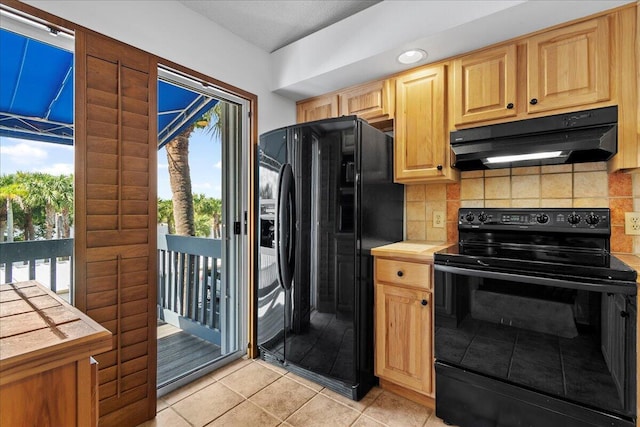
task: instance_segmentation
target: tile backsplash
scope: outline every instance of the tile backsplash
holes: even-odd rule
[[[612,227],[611,248],[614,252],[639,254],[640,250],[640,238],[626,235],[624,231],[624,212],[640,210],[640,175],[620,172],[608,174],[606,162],[563,165],[463,172],[459,183],[445,184],[405,185],[405,238],[409,240],[457,241],[457,212],[460,207],[527,207],[531,208],[542,207],[550,208],[563,207],[609,207],[611,211]],[[434,228],[432,219],[434,211],[446,211],[446,228]]]

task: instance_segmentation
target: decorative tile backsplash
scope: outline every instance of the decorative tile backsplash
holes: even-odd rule
[[[460,207],[545,207],[549,208],[564,207],[610,207],[612,214],[612,226],[611,249],[615,252],[640,254],[640,238],[624,234],[624,212],[640,210],[640,175],[619,172],[608,174],[606,162],[578,164],[463,172],[459,183],[447,184],[406,185],[405,236],[407,240],[457,241],[457,212]],[[446,211],[446,228],[433,228],[433,211]]]

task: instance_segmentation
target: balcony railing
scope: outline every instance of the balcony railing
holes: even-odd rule
[[[0,243],[0,268],[3,272],[3,283],[10,283],[16,281],[37,280],[42,284],[49,287],[54,292],[62,291],[66,288],[73,290],[73,239],[56,239],[52,240],[46,240]],[[63,282],[59,284],[59,278]]]
[[[158,314],[159,318],[178,327],[187,332],[219,345],[220,341],[220,319],[219,306],[220,296],[221,240],[186,236],[158,234]]]

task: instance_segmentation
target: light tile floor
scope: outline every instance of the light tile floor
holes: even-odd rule
[[[373,388],[360,402],[355,402],[321,386],[282,369],[259,360],[241,359],[158,399],[156,418],[138,427],[262,426],[312,427],[317,426],[339,427],[343,426],[366,427],[372,426],[407,427],[436,427],[446,425],[436,417],[433,410],[377,387]]]

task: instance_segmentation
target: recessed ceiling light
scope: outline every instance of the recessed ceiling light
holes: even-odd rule
[[[411,64],[416,63],[426,58],[428,54],[424,50],[420,49],[411,49],[406,51],[399,55],[397,59],[400,63],[405,64]]]

